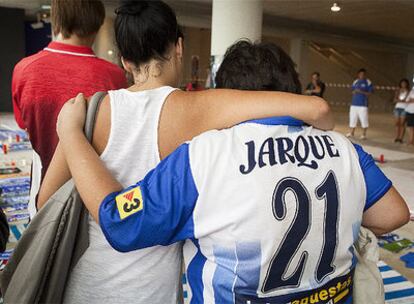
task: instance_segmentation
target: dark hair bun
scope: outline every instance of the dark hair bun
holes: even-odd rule
[[[138,15],[147,8],[148,8],[148,3],[147,1],[127,0],[123,0],[125,1],[121,1],[121,3],[120,7],[115,10],[116,15]]]
[[[144,0],[136,1],[121,1],[121,6],[116,10],[115,29],[115,36],[119,51],[122,57],[138,66],[153,59],[160,60],[167,60],[167,53],[170,49],[171,45],[176,43],[182,35],[174,12],[165,2],[153,0],[148,1]]]

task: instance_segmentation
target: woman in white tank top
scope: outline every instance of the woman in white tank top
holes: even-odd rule
[[[398,143],[402,143],[405,131],[405,124],[406,114],[405,110],[407,105],[406,100],[407,96],[410,91],[409,82],[407,79],[402,79],[399,84],[399,89],[395,92],[394,101],[395,105],[394,112],[396,127],[396,137],[394,142]]]
[[[115,22],[115,32],[124,67],[134,76],[134,85],[127,89],[109,91],[100,108],[94,134],[93,145],[110,172],[125,186],[144,177],[147,172],[182,143],[209,129],[228,127],[249,119],[273,116],[290,115],[324,129],[333,128],[332,117],[326,103],[319,98],[272,92],[255,92],[224,90],[212,90],[200,92],[184,92],[172,88],[179,83],[182,57],[182,36],[173,11],[164,3],[157,1],[125,1],[118,10]],[[90,218],[90,246],[77,264],[68,281],[65,296],[65,303],[157,303],[164,304],[181,302],[180,292],[181,280],[181,245],[151,248],[128,253],[120,253],[111,248],[96,222]],[[39,193],[38,204],[39,209],[55,191],[71,177],[65,161],[64,149],[59,144]],[[94,195],[91,188],[89,195]]]

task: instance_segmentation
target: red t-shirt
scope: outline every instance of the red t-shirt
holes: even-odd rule
[[[128,85],[122,69],[111,63],[96,57],[91,48],[55,42],[51,42],[47,48],[32,56],[22,59],[14,68],[12,83],[12,95],[15,119],[19,127],[28,131],[33,148],[40,156],[42,163],[42,178],[49,165],[58,142],[56,127],[57,118],[63,104],[69,99],[81,92],[88,96],[92,95],[96,92],[124,88]]]

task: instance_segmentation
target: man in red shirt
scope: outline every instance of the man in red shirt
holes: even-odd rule
[[[96,92],[122,88],[128,86],[123,70],[117,66],[104,60],[97,58],[91,47],[94,42],[97,33],[104,21],[105,15],[105,10],[101,1],[88,1],[70,0],[64,1],[52,0],[52,26],[56,41],[50,43],[45,49],[34,55],[23,59],[15,66],[12,82],[12,94],[15,118],[19,126],[28,131],[33,148],[41,158],[42,170],[41,176],[43,177],[49,165],[58,142],[58,137],[56,131],[56,121],[61,108],[66,101],[81,91],[86,95],[91,95]]]

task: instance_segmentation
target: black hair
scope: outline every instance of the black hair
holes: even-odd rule
[[[402,88],[402,84],[404,81],[407,85],[407,88],[409,91],[410,87],[410,83],[408,79],[404,78],[400,80],[399,84],[399,88]]]
[[[367,73],[366,69],[364,68],[360,68],[362,69],[359,69],[357,73],[360,74],[358,73],[364,72],[362,73]]]
[[[301,93],[301,84],[299,80],[298,74],[295,69],[295,65],[292,60],[283,50],[273,43],[253,43],[247,40],[243,40],[234,44],[227,50],[222,63],[216,75],[215,81],[217,88],[224,88],[246,90],[256,90],[281,91],[295,93]]]
[[[124,0],[116,10],[115,29],[115,35],[116,41],[120,54],[124,59],[133,63],[137,66],[148,62],[153,59],[164,61],[169,59],[165,56],[172,44],[176,44],[179,38],[183,38],[182,32],[177,22],[176,16],[174,12],[168,5],[161,1],[144,1]]]
[[[320,73],[318,72],[314,72],[313,71],[312,76],[314,75],[318,75],[316,76],[320,77]]]

